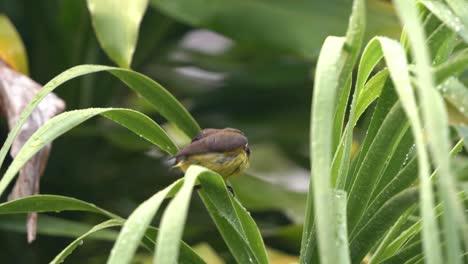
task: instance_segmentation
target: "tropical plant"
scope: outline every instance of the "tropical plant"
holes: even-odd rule
[[[386,37],[374,36],[365,46],[358,62],[365,35],[366,7],[364,0],[354,0],[346,37],[327,37],[321,48],[315,71],[311,113],[310,144],[311,184],[308,192],[299,263],[361,263],[365,258],[371,263],[465,263],[468,249],[468,225],[466,219],[466,194],[462,184],[465,179],[457,179],[451,165],[452,158],[463,149],[463,139],[467,147],[468,89],[460,76],[468,67],[468,4],[462,0],[437,1],[433,0],[410,1],[395,0],[394,4],[404,30],[400,42]],[[36,212],[84,211],[101,215],[107,219],[78,236],[72,243],[56,256],[52,263],[60,263],[84,240],[107,228],[122,226],[117,237],[107,232],[107,239],[116,239],[107,263],[131,263],[138,246],[143,247],[154,253],[154,263],[206,263],[182,238],[194,185],[199,184],[203,187],[197,192],[237,263],[269,263],[268,255],[257,224],[237,198],[230,194],[220,176],[202,167],[192,166],[182,178],[156,193],[139,205],[127,219],[89,203],[69,197],[53,195],[37,195],[0,204],[0,214],[14,214]],[[111,1],[96,1],[88,0],[97,37],[108,56],[123,68],[95,65],[75,66],[50,80],[25,109],[0,151],[0,165],[4,160],[13,140],[29,115],[46,95],[67,81],[76,77],[103,71],[110,73],[140,95],[168,121],[174,124],[188,137],[194,137],[201,127],[176,98],[159,84],[142,74],[128,69],[136,43],[136,33],[148,1],[128,1],[128,6],[117,12],[109,7]],[[166,131],[142,112],[121,108],[87,108],[62,113],[46,123],[27,141],[10,165],[0,181],[0,195],[4,192],[24,163],[48,143],[94,116],[100,115],[124,127],[153,144],[169,155],[174,155],[179,149]],[[355,127],[361,122],[366,133],[356,153],[352,152]],[[151,226],[151,222],[166,198],[171,198],[158,227]],[[194,9],[193,13],[201,17],[180,13],[181,18],[194,24],[201,23],[204,10]],[[297,41],[282,47],[292,49],[307,57],[307,42]],[[163,1],[153,1],[169,12],[177,12],[177,6]],[[117,24],[124,28],[117,42],[111,28]],[[134,15],[127,22],[121,19],[127,11]],[[356,66],[358,71],[354,81],[352,72]],[[266,35],[264,41],[271,41],[272,35]],[[280,40],[272,46],[285,44]]]

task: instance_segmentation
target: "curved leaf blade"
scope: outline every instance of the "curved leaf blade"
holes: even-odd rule
[[[236,199],[232,197],[225,187],[225,183],[221,176],[208,170],[198,178],[202,188],[198,191],[210,215],[213,220],[231,252],[238,263],[268,263],[268,259],[263,241],[257,226],[250,215]]]
[[[448,27],[455,32],[461,37],[462,37],[464,41],[468,43],[468,24],[461,19],[468,21],[468,19],[462,17],[462,19],[455,14],[456,13],[460,12],[460,9],[453,11],[441,1],[427,0],[420,0],[419,2],[422,4],[436,16]],[[458,1],[448,0],[453,3]],[[466,6],[466,3],[462,4]],[[468,8],[464,8],[465,10]]]
[[[74,221],[46,215],[41,215],[38,220],[37,233],[46,236],[50,236],[74,238],[78,237],[92,228],[92,225]],[[26,220],[26,214],[12,214],[10,215],[2,215],[0,219],[0,229],[16,232],[26,233],[26,227],[24,224]],[[114,230],[103,230],[88,237],[90,239],[106,241],[115,241],[118,235],[118,232]]]
[[[333,115],[336,103],[335,99],[338,88],[338,79],[339,73],[336,65],[339,65],[341,51],[345,44],[345,38],[328,37],[325,41],[320,54],[317,65],[314,84],[311,123],[311,140],[310,149],[312,164],[310,189],[308,194],[306,214],[303,236],[301,259],[302,262],[306,262],[311,256],[307,256],[312,250],[306,248],[312,234],[312,211],[315,211],[320,254],[322,263],[337,263],[337,257],[334,251],[334,229],[330,224],[333,218],[332,213],[334,209],[331,198],[332,196],[330,178],[331,180],[331,173],[333,134]],[[310,197],[313,193],[314,199]]]
[[[123,227],[111,251],[111,253],[107,263],[111,264],[120,263],[130,263],[136,251],[139,244],[151,222],[151,221],[165,198],[169,195],[178,191],[183,181],[182,179],[181,179],[160,191],[144,202],[137,207],[128,218]]]
[[[157,240],[155,260],[159,263],[174,263],[185,254],[183,250],[179,253],[180,240],[193,187],[197,179],[203,187],[199,192],[218,228],[236,259],[241,263],[268,263],[266,252],[259,232],[253,220],[245,210],[242,214],[235,206],[227,191],[221,176],[205,168],[194,165],[189,168],[184,179],[178,181],[156,194],[141,205],[134,211],[125,224],[113,249],[108,263],[128,263],[134,255],[137,246],[151,220],[154,216],[164,198],[175,194],[175,198],[169,205],[164,214]],[[205,263],[199,258],[195,258],[193,263]]]
[[[145,115],[136,111],[125,109],[101,108],[89,108],[91,109],[76,110],[63,113],[51,119],[47,122],[34,133],[22,147],[0,181],[0,195],[4,191],[17,173],[28,160],[44,146],[66,132],[92,117],[98,115],[102,115],[116,122],[161,148],[163,150],[171,154],[178,149],[165,132],[158,125]]]
[[[84,239],[93,234],[101,230],[122,225],[123,221],[123,220],[112,219],[104,222],[95,226],[87,232],[76,239],[60,252],[50,263],[53,264],[58,264],[63,262],[76,248],[82,244]]]
[[[402,192],[391,199],[371,218],[366,226],[356,234],[356,235],[350,242],[352,263],[359,263],[371,249],[376,241],[380,238],[407,209],[418,201],[418,192],[417,188],[411,188]]]
[[[390,111],[381,126],[361,164],[354,177],[355,179],[349,193],[348,210],[348,222],[350,230],[354,230],[356,225],[363,214],[369,202],[374,188],[385,168],[389,160],[388,157],[392,156],[398,143],[408,127],[404,111],[398,102]]]
[[[0,204],[0,214],[13,214],[35,212],[49,212],[72,211],[86,211],[104,215],[110,218],[120,218],[120,217],[112,213],[98,207],[96,205],[73,198],[64,196],[52,195],[34,195],[27,197],[18,199]]]
[[[395,85],[395,87],[402,105],[410,122],[415,142],[418,159],[418,163],[420,184],[421,212],[425,220],[423,236],[425,237],[425,251],[432,259],[436,263],[440,263],[441,259],[440,245],[440,241],[438,237],[438,229],[435,216],[434,207],[434,196],[431,183],[429,177],[429,158],[425,146],[421,120],[419,116],[415,98],[411,85],[407,60],[405,51],[401,45],[395,41],[385,38],[380,37],[379,41],[381,45],[385,60],[388,66],[391,78]]]
[[[109,0],[87,0],[87,4],[90,11],[94,29],[98,40],[109,57],[121,67],[125,68],[129,68],[136,45],[138,36],[138,32],[140,24],[148,4],[148,0],[117,1]]]
[[[421,22],[418,16],[417,9],[413,2],[401,0],[394,0],[401,20],[411,34],[408,35],[410,46],[415,62],[416,79],[417,83],[416,87],[418,92],[424,124],[427,129],[429,141],[429,149],[433,160],[441,175],[438,179],[438,191],[446,209],[443,215],[442,221],[444,229],[446,244],[444,247],[446,250],[446,258],[444,261],[450,263],[461,263],[459,257],[462,253],[460,242],[460,235],[468,243],[468,226],[462,205],[456,195],[456,179],[453,175],[450,168],[449,155],[450,146],[448,120],[446,111],[443,99],[435,88],[435,82],[431,72],[431,65],[428,47],[425,44],[425,33]],[[437,255],[434,259],[430,258],[432,253],[424,242],[426,259],[430,263],[437,263],[438,260]]]
[[[34,109],[45,97],[49,93],[65,82],[74,78],[91,73],[106,71],[111,72],[127,84],[130,88],[139,93],[163,115],[164,117],[173,122],[180,128],[190,137],[194,137],[200,129],[199,125],[181,104],[181,103],[159,84],[147,77],[134,71],[113,67],[97,65],[81,65],[69,69],[55,77],[44,86],[29,104],[25,107],[23,112],[20,116],[16,125],[11,130],[0,151],[0,166],[1,166],[14,139],[23,125]]]
[[[11,145],[11,142],[17,134],[19,130],[34,109],[46,95],[54,90],[59,86],[69,80],[84,75],[104,71],[110,72],[128,85],[131,89],[140,94],[166,118],[174,123],[178,126],[190,137],[196,136],[200,128],[194,119],[176,98],[172,96],[169,92],[156,82],[142,74],[129,70],[120,68],[98,65],[80,65],[69,69],[58,75],[46,84],[43,88],[29,104],[25,108],[19,119],[18,124],[12,129],[0,152],[0,164],[3,163],[6,153]]]
[[[191,194],[197,179],[206,169],[199,167],[191,166],[184,175],[184,181],[182,186],[167,207],[161,219],[160,228],[156,242],[156,253],[154,256],[154,263],[177,263],[179,252],[180,240],[182,237],[183,230],[187,216]]]
[[[447,78],[452,77],[461,73],[467,69],[468,67],[468,49],[465,49],[457,53],[455,57],[439,65],[434,69],[434,73],[437,85],[438,84],[439,84],[446,80]]]

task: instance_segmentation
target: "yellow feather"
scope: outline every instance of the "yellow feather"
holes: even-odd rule
[[[249,164],[249,160],[247,155],[243,147],[231,151],[222,153],[207,153],[203,154],[191,155],[182,160],[174,166],[179,168],[185,172],[189,166],[193,164],[203,166],[214,171],[218,173],[225,179],[233,175],[240,174],[244,169],[248,168]]]

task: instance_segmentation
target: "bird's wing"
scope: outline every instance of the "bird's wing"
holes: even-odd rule
[[[175,156],[177,162],[189,155],[200,154],[212,152],[217,152],[217,153],[230,151],[246,145],[247,143],[247,138],[243,135],[238,133],[228,132],[218,132],[202,138],[196,140],[191,143],[178,152]]]

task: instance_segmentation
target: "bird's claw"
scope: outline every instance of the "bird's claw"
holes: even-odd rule
[[[235,197],[234,189],[230,186],[228,185],[226,186],[230,193]]]

